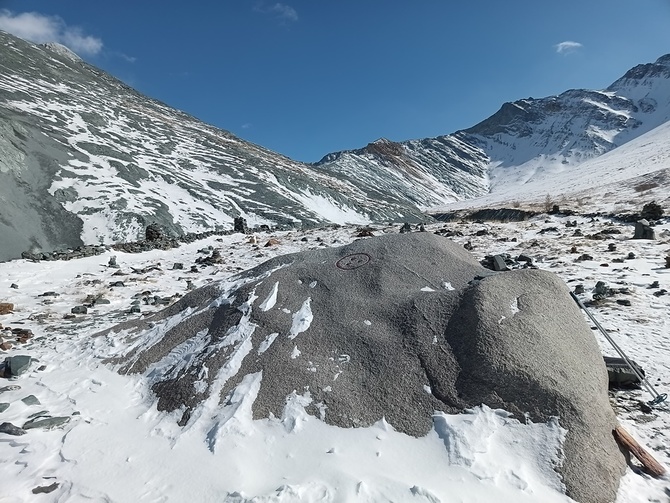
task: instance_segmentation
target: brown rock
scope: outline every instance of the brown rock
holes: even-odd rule
[[[0,303],[0,315],[4,315],[12,313],[14,309],[14,304],[10,303]]]
[[[270,238],[264,246],[267,247],[275,246],[280,244],[280,242],[278,239],[274,238]]]
[[[6,351],[12,348],[12,344],[10,342],[6,341],[1,343],[0,344],[0,349],[4,351]]]

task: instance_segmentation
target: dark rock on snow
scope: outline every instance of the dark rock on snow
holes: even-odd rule
[[[654,229],[650,226],[648,221],[643,219],[636,222],[635,227],[635,231],[633,239],[644,239],[655,240],[655,234]]]
[[[11,423],[7,422],[3,422],[0,426],[0,433],[3,433],[14,436],[20,436],[25,434],[26,432],[25,430],[16,426]]]
[[[24,398],[21,401],[25,404],[29,406],[36,405],[40,405],[41,403],[38,398],[33,395],[29,395]]]
[[[32,360],[30,356],[24,355],[16,355],[5,359],[5,367],[10,376],[19,376],[26,372],[28,369]]]

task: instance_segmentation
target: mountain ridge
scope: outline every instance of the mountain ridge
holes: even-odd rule
[[[53,44],[34,45],[0,31],[0,201],[4,202],[0,213],[0,261],[19,256],[22,251],[136,240],[148,223],[158,223],[173,234],[229,229],[235,217],[245,217],[250,225],[315,226],[329,223],[418,222],[427,219],[426,210],[504,190],[565,170],[607,152],[670,119],[670,54],[652,63],[635,66],[604,91],[571,90],[556,96],[505,103],[495,114],[468,129],[433,138],[394,142],[381,138],[360,149],[330,153],[312,165],[299,162],[242,139],[140,93],[119,80]]]

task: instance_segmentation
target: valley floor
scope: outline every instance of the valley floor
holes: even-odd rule
[[[551,466],[565,432],[554,423],[523,425],[503,412],[481,407],[459,416],[436,414],[430,435],[417,439],[398,433],[383,420],[372,427],[348,430],[332,427],[305,413],[299,399],[290,402],[281,418],[252,421],[250,408],[254,398],[254,381],[248,379],[246,392],[230,399],[236,410],[224,426],[225,443],[213,450],[207,448],[207,432],[177,427],[174,416],[158,412],[144,377],[119,375],[102,360],[125,349],[120,334],[92,337],[98,331],[163,308],[154,299],[170,302],[192,289],[230,276],[277,255],[326,246],[339,246],[358,238],[356,226],[255,235],[258,241],[240,234],[209,238],[170,250],[133,254],[114,252],[67,262],[31,262],[20,260],[0,264],[0,302],[14,303],[14,312],[0,316],[2,338],[14,345],[0,356],[30,355],[33,360],[27,372],[15,379],[0,379],[0,403],[10,404],[0,415],[0,422],[21,426],[33,419],[64,418],[59,427],[30,429],[20,437],[0,433],[0,502],[49,501],[258,501],[497,501],[501,502],[568,501]],[[604,281],[614,293],[589,308],[629,357],[641,365],[660,394],[670,390],[670,291],[670,271],[665,261],[670,252],[670,222],[655,227],[656,240],[632,240],[633,226],[602,219],[541,215],[525,222],[429,224],[425,230],[445,234],[469,248],[478,259],[494,254],[525,255],[538,267],[556,273],[572,289],[583,284],[582,301],[591,301],[596,282]],[[666,403],[649,410],[639,404],[652,398],[644,389],[611,393],[612,405],[625,428],[663,464],[670,464],[670,406]],[[621,482],[617,503],[669,501],[670,485],[667,478],[656,479],[639,470],[634,459]],[[104,298],[109,303],[97,303],[86,313],[63,319],[90,298]],[[593,331],[605,355],[618,356],[598,331]],[[209,257],[216,248],[222,259],[196,264],[195,259]],[[16,342],[20,329],[31,330],[33,337]],[[399,228],[375,226],[373,233],[398,232]],[[113,255],[119,268],[107,266]]]

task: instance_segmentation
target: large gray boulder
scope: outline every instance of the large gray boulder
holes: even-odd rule
[[[427,233],[406,233],[359,240],[344,247],[311,251],[275,258],[224,283],[196,290],[149,320],[132,322],[146,331],[128,353],[113,360],[122,372],[143,373],[151,380],[160,410],[183,410],[180,423],[185,426],[197,420],[199,407],[212,393],[224,408],[235,389],[249,375],[263,375],[253,407],[254,418],[280,416],[290,394],[309,391],[311,403],[306,410],[339,427],[369,426],[383,417],[397,430],[419,437],[432,427],[432,413],[437,410],[453,413],[482,404],[511,411],[521,420],[544,421],[555,415],[567,432],[561,473],[569,495],[580,502],[602,503],[614,500],[624,461],[611,433],[617,422],[608,401],[606,369],[596,341],[564,283],[553,274],[532,269],[495,273],[483,268],[466,250],[445,238]]]

